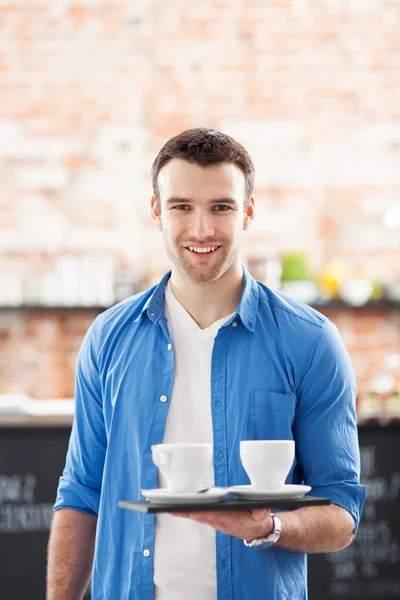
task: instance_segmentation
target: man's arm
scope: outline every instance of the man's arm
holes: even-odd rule
[[[354,533],[354,522],[350,514],[344,509],[335,505],[328,506],[306,507],[295,510],[277,513],[282,523],[281,537],[275,546],[285,549],[298,552],[311,553],[330,552],[342,549],[351,543]],[[272,531],[273,527],[270,510],[264,509],[256,509],[252,511],[213,511],[186,513],[170,513],[176,516],[190,518],[198,522],[209,525],[222,532],[250,542],[257,538],[267,537]]]
[[[81,598],[85,591],[89,580],[93,561],[95,535],[99,510],[104,460],[107,445],[102,402],[102,394],[96,350],[99,343],[96,329],[98,320],[91,325],[81,346],[78,356],[75,381],[75,415],[70,438],[64,471],[59,481],[49,544],[48,559],[48,600],[76,600]]]
[[[48,558],[47,591],[46,600],[81,600],[87,588],[90,578],[92,567],[94,551],[94,545],[97,521],[97,517],[79,511],[65,508],[55,512],[52,524],[48,548]]]
[[[308,369],[297,390],[298,401],[293,427],[297,461],[304,475],[304,483],[312,487],[310,495],[331,498],[331,506],[309,507],[278,513],[282,523],[282,531],[277,546],[289,550],[309,553],[328,552],[344,548],[353,540],[365,497],[365,487],[359,484],[359,454],[355,407],[355,380],[350,360],[335,326],[331,322],[326,322],[310,357]],[[270,511],[259,509],[248,513],[244,511],[229,513],[212,512],[179,514],[207,524],[222,532],[250,541],[262,537],[267,537],[272,530]]]
[[[329,506],[305,507],[296,510],[276,513],[282,523],[281,535],[276,546],[288,550],[307,553],[323,553],[341,550],[350,544],[354,536],[354,522],[350,514],[344,508],[334,505]],[[271,527],[266,535],[273,531]]]

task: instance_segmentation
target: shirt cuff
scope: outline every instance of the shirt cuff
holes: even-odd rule
[[[85,512],[94,516],[98,515],[100,500],[100,492],[92,489],[74,480],[70,480],[63,476],[59,480],[59,484],[55,503],[53,507],[53,512],[60,508],[70,508]]]
[[[365,485],[346,483],[327,486],[313,487],[311,491],[306,495],[311,496],[317,496],[331,499],[332,504],[340,506],[348,511],[351,515],[354,521],[354,536],[356,535],[366,495],[366,489]]]

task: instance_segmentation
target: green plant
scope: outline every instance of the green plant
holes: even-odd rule
[[[295,281],[308,280],[311,278],[309,273],[309,269],[306,261],[303,256],[297,253],[287,253],[282,256],[282,272],[281,281]]]
[[[371,293],[370,300],[379,300],[383,297],[384,293],[384,288],[382,283],[377,281],[373,281],[373,289]]]

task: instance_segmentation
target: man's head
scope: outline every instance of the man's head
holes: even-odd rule
[[[204,167],[226,163],[231,163],[237,166],[243,173],[245,180],[245,192],[244,201],[246,206],[253,193],[254,183],[254,167],[251,159],[245,148],[231,137],[215,130],[203,128],[197,128],[185,131],[167,141],[158,154],[152,166],[152,174],[153,192],[159,208],[161,211],[158,177],[160,171],[171,159],[178,159]]]
[[[168,141],[160,151],[154,162],[152,170],[153,180],[152,216],[156,225],[163,233],[167,254],[175,266],[184,277],[198,283],[205,283],[217,280],[238,263],[242,242],[243,231],[247,229],[254,215],[253,187],[254,183],[254,167],[246,150],[235,140],[217,131],[201,128],[186,131]]]

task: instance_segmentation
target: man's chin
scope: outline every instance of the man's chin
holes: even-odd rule
[[[206,283],[210,283],[220,278],[221,274],[200,274],[186,271],[182,273],[185,277],[187,279],[194,283],[204,284]]]
[[[207,268],[202,269],[190,267],[180,264],[181,265],[176,265],[183,276],[190,281],[194,283],[204,284],[213,282],[219,279],[223,274],[223,268],[209,270],[211,269]]]
[[[199,284],[205,284],[215,282],[221,278],[231,269],[234,262],[231,255],[223,251],[224,249],[220,248],[218,252],[222,252],[217,262],[215,261],[211,257],[210,264],[196,264],[185,256],[171,251],[169,252],[167,246],[167,253],[174,266],[186,280]]]

